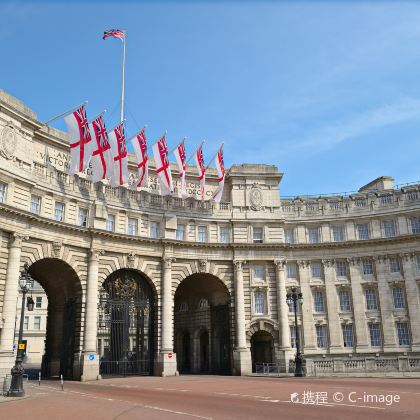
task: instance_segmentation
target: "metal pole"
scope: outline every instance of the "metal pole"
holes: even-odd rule
[[[199,148],[203,146],[206,140],[203,140],[199,147],[197,147],[197,148],[193,154],[186,160],[186,164],[192,159],[198,150]]]
[[[220,147],[219,147],[217,151],[208,163],[207,167],[206,165],[206,171],[210,166],[210,165],[216,157],[221,148],[223,147],[224,143],[222,143]]]
[[[122,68],[122,87],[121,102],[121,106],[120,121],[121,123],[124,119],[124,101],[125,81],[125,36],[122,38],[123,48]]]
[[[82,104],[72,108],[69,110],[59,115],[52,118],[43,124],[47,125],[51,122],[63,117],[64,117],[82,106],[82,105],[86,105],[88,102],[89,101],[84,101]]]
[[[61,388],[62,392],[64,389],[64,387],[63,376],[64,375],[60,374]]]
[[[295,291],[293,294],[293,298],[295,317],[295,331],[296,351],[297,349],[295,360],[295,376],[298,377],[302,377],[303,375],[302,364],[302,356],[300,350],[300,343],[298,331],[297,314],[298,299],[298,295]]]
[[[41,371],[39,371],[38,379],[39,385],[40,387],[41,383]]]

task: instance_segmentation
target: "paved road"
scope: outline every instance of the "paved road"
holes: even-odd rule
[[[220,377],[214,376],[182,376],[170,378],[148,377],[108,379],[92,383],[65,382],[65,391],[61,391],[59,382],[44,381],[39,388],[36,382],[29,383],[26,387],[29,398],[0,404],[0,419],[62,419],[99,420],[158,419],[276,419],[281,418],[305,420],[337,419],[401,420],[420,419],[420,379],[346,379],[330,378],[324,379]],[[291,394],[295,394],[296,403],[291,402]]]

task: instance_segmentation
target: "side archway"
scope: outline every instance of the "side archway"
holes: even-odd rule
[[[253,373],[257,371],[257,365],[260,365],[264,363],[274,363],[274,339],[272,335],[267,331],[263,330],[259,330],[254,333],[251,338],[251,347],[252,369]]]

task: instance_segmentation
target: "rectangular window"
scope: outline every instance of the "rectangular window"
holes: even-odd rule
[[[40,309],[42,306],[42,297],[38,297],[40,296],[36,297],[36,299],[35,308]]]
[[[371,288],[365,290],[366,308],[368,310],[377,310],[378,308],[377,301],[377,297],[376,290]]]
[[[369,329],[371,346],[374,347],[380,347],[382,344],[381,335],[380,324],[376,323],[370,323],[369,325]]]
[[[285,229],[285,243],[292,244],[296,243],[295,242],[294,235],[294,229],[290,228],[291,229]]]
[[[405,307],[404,291],[402,287],[393,287],[392,290],[393,301],[394,309],[404,309]]]
[[[308,239],[309,243],[319,243],[319,229],[317,228],[308,228]]]
[[[314,307],[314,311],[319,313],[320,312],[325,312],[324,296],[322,291],[315,290],[313,293]]]
[[[265,301],[265,293],[262,291],[256,291],[254,294],[254,302],[255,314],[265,314],[266,312],[265,306],[266,308]]]
[[[225,244],[230,242],[230,229],[227,227],[220,227],[220,242]]]
[[[39,316],[35,316],[34,319],[34,329],[36,330],[40,330],[41,322],[41,317]]]
[[[256,243],[262,243],[263,241],[263,228],[261,227],[253,227],[253,242]]]
[[[336,264],[336,273],[337,277],[346,277],[347,275],[347,266],[346,262],[342,261],[337,261]]]
[[[319,348],[326,348],[327,346],[327,330],[325,325],[316,325],[317,346]]]
[[[311,265],[311,269],[312,277],[315,278],[321,278],[322,276],[322,270],[321,263],[317,262],[312,262]]]
[[[55,202],[54,216],[54,220],[61,222],[65,221],[64,220],[64,215],[65,207],[64,203],[60,202]]]
[[[202,242],[203,243],[207,242],[207,227],[205,226],[198,226],[198,242]]]
[[[384,236],[387,237],[392,237],[396,236],[395,222],[393,221],[384,221],[383,224]]]
[[[116,231],[115,230],[115,215],[109,214],[108,214],[106,222],[106,230],[112,232]]]
[[[29,316],[25,316],[24,319],[24,329],[27,330],[28,330],[29,326]]]
[[[352,324],[342,324],[343,342],[344,347],[348,348],[352,348],[354,346],[353,333],[353,328]]]
[[[358,236],[359,240],[368,240],[370,237],[369,233],[369,229],[368,224],[359,224],[358,226],[357,224]]]
[[[351,310],[350,301],[350,295],[348,291],[346,290],[342,290],[339,292],[339,296],[340,306],[341,311],[349,311]]]
[[[7,187],[5,183],[0,183],[0,203],[4,203],[6,198],[6,189]]]
[[[363,268],[363,275],[372,275],[374,274],[373,267],[373,261],[371,260],[363,260],[362,264]]]
[[[84,208],[79,208],[78,215],[78,226],[85,227],[89,226],[88,225],[88,210]]]
[[[138,220],[134,218],[128,218],[128,234],[131,235],[137,235],[138,233]]]
[[[260,265],[254,265],[253,268],[253,280],[258,282],[259,280],[260,282],[264,281],[264,266]]]
[[[31,198],[30,207],[30,211],[35,214],[39,214],[40,213],[41,201],[41,197],[34,195],[32,195]]]
[[[296,327],[294,326],[290,326],[291,348],[296,348]],[[300,343],[302,342],[301,339],[301,330],[299,326],[297,328],[297,332],[299,339]],[[299,347],[302,349],[302,346]]]
[[[393,273],[400,273],[400,262],[398,258],[390,258],[390,272]]]
[[[297,267],[295,263],[287,263],[287,277],[292,279],[297,278]]]
[[[185,225],[183,224],[178,224],[177,226],[176,235],[176,239],[181,241],[185,240]]]
[[[408,323],[406,322],[397,322],[396,325],[397,332],[399,345],[401,346],[405,346],[410,345],[410,337]]]
[[[333,238],[334,242],[343,242],[345,237],[344,230],[344,226],[333,226]]]
[[[156,239],[158,239],[160,236],[160,224],[157,222],[152,222],[154,221],[150,222],[150,237]]]
[[[418,217],[410,220],[411,224],[411,230],[413,234],[420,233],[420,217]]]

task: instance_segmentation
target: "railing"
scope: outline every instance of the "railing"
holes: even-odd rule
[[[140,375],[147,376],[151,374],[150,369],[150,359],[140,359],[142,360],[124,361],[100,361],[100,374],[103,376],[123,376]]]
[[[272,375],[286,373],[285,363],[283,362],[280,362],[276,363],[256,363],[255,366],[255,372],[253,372],[257,374]]]

